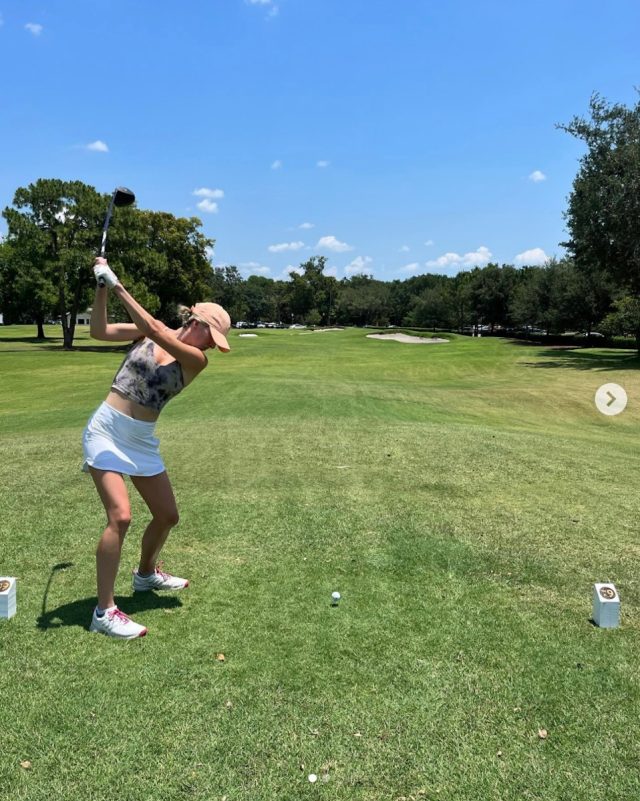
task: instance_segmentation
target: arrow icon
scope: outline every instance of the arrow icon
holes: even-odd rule
[[[599,387],[595,395],[595,403],[598,410],[603,414],[609,416],[614,416],[620,414],[626,407],[628,398],[625,389],[619,385],[614,383],[608,383]]]

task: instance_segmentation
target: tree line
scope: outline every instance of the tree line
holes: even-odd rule
[[[452,277],[429,273],[386,283],[364,273],[340,280],[326,273],[326,257],[316,255],[303,262],[287,282],[254,275],[244,279],[236,265],[213,268],[209,256],[215,243],[201,232],[201,220],[129,207],[118,209],[110,230],[108,258],[115,271],[149,311],[170,324],[178,322],[177,306],[209,299],[224,305],[234,320],[331,325],[367,325],[450,329],[464,331],[474,328],[536,330],[552,334],[570,331],[634,337],[640,349],[640,102],[630,108],[591,97],[588,118],[577,117],[558,127],[584,142],[587,150],[581,159],[565,214],[569,241],[562,243],[569,255],[541,266],[485,265]],[[39,336],[44,336],[43,322],[52,317],[62,319],[64,347],[72,347],[76,315],[91,302],[93,283],[91,268],[109,198],[84,183],[44,179],[16,191],[12,206],[3,211],[9,233],[0,246],[0,307],[6,322],[35,322]],[[111,311],[115,319],[126,319],[125,311],[114,304]]]
[[[230,311],[233,318],[254,322],[271,320],[325,326],[333,325],[384,326],[443,329],[464,331],[484,325],[491,331],[503,328],[542,331],[553,334],[571,330],[591,333],[598,326],[613,334],[611,312],[615,290],[610,281],[600,274],[584,276],[571,260],[551,260],[547,265],[517,268],[512,265],[489,264],[451,277],[433,274],[423,274],[400,281],[383,282],[366,275],[358,275],[340,280],[324,274],[325,257],[315,256],[302,264],[289,282],[254,276],[243,280],[235,265],[214,270],[215,295]]]

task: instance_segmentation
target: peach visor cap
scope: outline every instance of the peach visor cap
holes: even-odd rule
[[[191,313],[192,317],[209,326],[211,336],[216,347],[223,352],[230,352],[230,347],[226,338],[231,326],[231,321],[229,315],[223,307],[217,304],[208,302],[198,303],[191,307]]]

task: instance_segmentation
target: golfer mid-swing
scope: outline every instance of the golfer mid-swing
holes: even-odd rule
[[[96,551],[98,602],[89,630],[124,639],[144,636],[148,631],[118,609],[114,600],[114,587],[124,538],[130,522],[130,506],[124,475],[128,475],[150,510],[152,518],[142,537],[140,562],[133,574],[134,591],[184,589],[189,582],[162,571],[157,566],[158,555],[171,529],[178,521],[178,513],[172,487],[158,449],[159,441],[154,435],[155,424],[164,405],[193,380],[209,364],[204,352],[213,347],[227,353],[230,349],[226,337],[230,327],[230,317],[220,305],[201,302],[192,307],[188,322],[177,330],[169,329],[149,314],[124,288],[103,258],[96,258],[94,270],[98,282],[89,331],[95,339],[110,341],[135,341],[114,378],[109,394],[90,419],[83,434],[84,470],[91,474],[107,515],[107,523]],[[108,287],[114,292],[129,313],[133,323],[108,325],[106,312]]]

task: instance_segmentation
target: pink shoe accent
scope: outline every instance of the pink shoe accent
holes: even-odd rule
[[[127,616],[127,615],[117,608],[108,613],[107,613],[110,619],[116,617],[123,621],[123,623],[127,624],[133,621]],[[138,635],[138,637],[143,637],[148,633],[148,629],[144,628]]]
[[[111,611],[107,613],[109,618],[112,619],[116,617],[123,621],[126,625],[127,623],[131,622],[129,617],[125,613],[121,612],[117,607]]]

